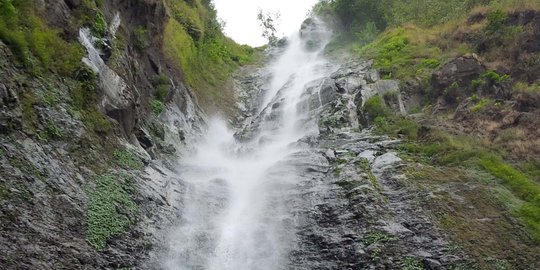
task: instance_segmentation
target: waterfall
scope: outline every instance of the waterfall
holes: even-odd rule
[[[185,155],[178,166],[179,177],[183,179],[187,188],[180,222],[170,231],[168,249],[162,260],[162,269],[259,270],[282,269],[286,266],[289,252],[295,245],[295,225],[298,218],[289,204],[300,191],[301,182],[311,180],[304,175],[307,170],[306,166],[324,166],[326,161],[311,156],[312,165],[308,163],[311,148],[301,139],[318,134],[318,129],[315,110],[302,105],[311,98],[315,98],[317,106],[321,106],[319,91],[322,83],[318,82],[331,74],[335,69],[323,56],[322,51],[330,35],[319,23],[316,31],[299,33],[288,38],[288,45],[267,68],[272,75],[261,107],[251,123],[238,132],[250,135],[240,141],[234,131],[228,127],[224,119],[215,118],[208,121],[208,127],[191,155]],[[318,87],[314,93],[312,85]]]

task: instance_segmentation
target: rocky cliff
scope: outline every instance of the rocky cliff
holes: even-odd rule
[[[213,85],[222,84],[232,71],[249,60],[251,48],[238,46],[223,35],[216,22],[215,11],[209,2],[145,0],[139,1],[101,1],[68,0],[64,1],[0,1],[0,232],[0,269],[126,269],[139,266],[148,259],[159,229],[177,219],[178,209],[172,177],[164,177],[180,149],[187,146],[203,123],[204,114],[196,99],[204,99],[207,110],[218,110],[226,104],[213,104],[206,94],[211,90],[222,96]],[[185,64],[196,65],[194,53],[207,64],[217,63],[211,69],[226,74],[207,81],[195,77]],[[219,58],[208,58],[209,50],[219,50]],[[173,47],[191,44],[187,51]]]

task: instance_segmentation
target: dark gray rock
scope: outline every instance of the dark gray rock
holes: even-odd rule
[[[472,55],[459,57],[447,63],[438,71],[432,75],[431,82],[432,87],[442,94],[447,101],[454,101],[457,97],[467,95],[471,89],[470,85],[472,81],[478,79],[486,70],[486,68],[474,54]]]

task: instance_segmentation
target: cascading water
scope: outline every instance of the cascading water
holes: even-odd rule
[[[185,155],[178,169],[180,177],[186,182],[186,189],[181,223],[171,231],[169,249],[162,267],[166,269],[212,269],[251,270],[282,269],[286,267],[289,253],[295,245],[295,226],[297,217],[289,203],[299,191],[302,181],[308,181],[302,175],[309,153],[309,146],[301,140],[319,132],[313,106],[304,106],[314,95],[320,104],[319,93],[313,93],[313,82],[328,76],[335,70],[322,56],[322,50],[330,35],[318,22],[312,20],[309,27],[315,27],[316,31],[308,29],[289,38],[287,47],[267,69],[273,74],[263,104],[254,121],[239,133],[250,135],[240,141],[221,119],[212,119],[204,136],[197,144],[193,155]],[[324,164],[326,159],[316,163]]]

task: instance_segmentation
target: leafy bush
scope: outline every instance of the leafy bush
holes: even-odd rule
[[[150,103],[151,109],[152,111],[156,116],[161,114],[164,111],[165,107],[164,103],[159,100],[153,99],[155,100],[151,100]]]
[[[365,112],[368,119],[368,120],[373,121],[377,118],[380,117],[384,118],[390,115],[390,111],[388,107],[385,105],[384,100],[380,96],[376,95],[368,99],[365,103],[363,107],[363,111]]]
[[[106,246],[107,241],[111,238],[119,235],[125,231],[133,222],[137,207],[132,198],[134,188],[132,179],[126,175],[116,176],[107,174],[96,178],[95,188],[87,190],[88,198],[88,204],[86,218],[86,241],[95,248],[102,251]]]
[[[45,127],[45,132],[48,138],[55,139],[61,139],[64,137],[64,133],[62,129],[56,125],[53,121],[48,121]]]
[[[402,259],[401,266],[400,270],[424,270],[424,268],[421,262],[411,257],[406,257]]]
[[[91,29],[92,33],[95,37],[102,38],[106,36],[108,29],[107,23],[105,18],[103,14],[101,12],[97,12],[95,18],[94,17],[94,22]]]
[[[488,82],[493,83],[497,83],[499,84],[511,78],[509,77],[511,76],[504,74],[506,75],[500,75],[496,72],[492,70],[490,70],[481,75],[481,78],[488,80]]]
[[[377,243],[381,243],[390,242],[396,240],[396,237],[387,234],[382,232],[374,232],[367,234],[363,239],[364,244],[369,245]]]

